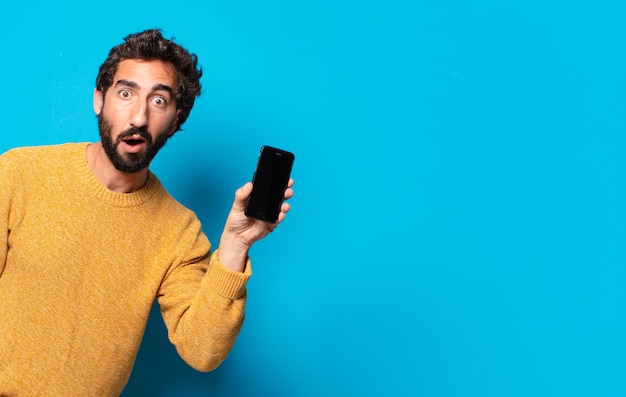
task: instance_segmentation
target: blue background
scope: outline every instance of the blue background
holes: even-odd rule
[[[288,220],[273,234],[253,247],[254,275],[250,282],[246,324],[230,356],[214,373],[197,373],[183,363],[167,340],[161,318],[153,311],[134,371],[123,396],[342,396],[351,395],[438,396],[626,396],[626,193],[624,156],[626,116],[626,4],[622,1],[403,1],[395,0],[237,1],[8,2],[0,13],[2,97],[0,150],[26,145],[98,140],[91,102],[95,76],[109,49],[128,34],[156,26],[198,55],[204,70],[203,93],[186,124],[157,157],[152,167],[173,195],[197,212],[210,239],[216,243],[236,188],[252,177],[259,146],[267,144],[295,151],[296,196]]]

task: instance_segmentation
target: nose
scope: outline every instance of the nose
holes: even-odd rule
[[[130,122],[132,126],[137,128],[141,128],[146,126],[148,122],[148,108],[143,101],[137,101],[134,105],[132,112],[131,118]]]

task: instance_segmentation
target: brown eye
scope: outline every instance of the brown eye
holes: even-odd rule
[[[163,107],[167,104],[166,100],[162,97],[154,97],[152,100],[153,104],[159,107]]]
[[[125,99],[129,99],[132,95],[130,91],[128,90],[123,90],[119,92],[119,94],[120,98]]]

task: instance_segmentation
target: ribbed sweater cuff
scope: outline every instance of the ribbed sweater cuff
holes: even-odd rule
[[[211,289],[215,290],[219,294],[229,299],[235,300],[240,298],[244,295],[247,282],[252,273],[250,258],[247,259],[244,272],[234,272],[229,270],[220,263],[217,256],[218,250],[216,250],[211,257],[208,273],[203,281],[209,283]]]

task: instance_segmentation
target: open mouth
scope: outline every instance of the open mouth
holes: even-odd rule
[[[133,134],[122,138],[121,142],[124,146],[126,151],[129,153],[138,153],[144,150],[149,140],[145,138],[139,134]]]
[[[141,139],[125,139],[124,142],[129,145],[131,146],[135,146],[144,143],[145,141]]]
[[[145,143],[147,140],[139,134],[134,134],[122,138],[122,141],[126,144],[130,146],[136,146]]]

